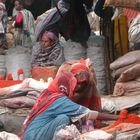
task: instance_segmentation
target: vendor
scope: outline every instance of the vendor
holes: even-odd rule
[[[32,68],[38,66],[42,67],[53,66],[57,66],[59,67],[63,62],[64,61],[63,48],[60,46],[59,41],[57,37],[54,33],[49,31],[45,31],[41,37],[39,41],[39,42],[36,43],[32,50],[32,55],[31,64]]]

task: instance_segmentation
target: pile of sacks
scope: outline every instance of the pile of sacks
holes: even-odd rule
[[[117,79],[116,82],[114,89],[113,95],[115,96],[119,96],[123,95],[128,96],[132,95],[136,95],[140,94],[140,51],[138,50],[136,51],[128,52],[128,53],[114,61],[114,62],[110,64],[110,68],[112,71],[112,76]]]

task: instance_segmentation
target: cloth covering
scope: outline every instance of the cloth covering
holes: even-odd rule
[[[103,111],[112,112],[120,111],[124,109],[130,108],[134,106],[139,104],[140,102],[140,95],[133,95],[131,96],[120,96],[116,97],[108,96],[103,96],[101,97],[102,105],[102,109]]]
[[[33,49],[32,53],[31,64],[32,67],[39,66],[59,66],[63,63],[64,59],[63,54],[63,49],[59,44],[58,42],[54,44],[54,45],[47,48],[41,46],[41,45],[38,41],[33,48],[32,51]]]
[[[0,133],[0,139],[3,140],[20,140],[20,139],[17,135],[3,131],[1,132]]]

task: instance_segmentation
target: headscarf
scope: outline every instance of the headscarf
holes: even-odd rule
[[[3,9],[1,10],[0,11],[0,33],[5,33],[6,26],[7,24],[6,25],[7,18],[5,18],[5,16],[6,8],[4,3],[0,2],[0,9]]]
[[[0,23],[1,21],[1,20],[4,14],[4,12],[6,9],[5,4],[1,2],[0,3],[0,9],[2,9],[0,12]]]
[[[24,5],[24,1],[22,0],[14,0],[17,1],[22,5]]]
[[[6,10],[5,4],[1,2],[0,3],[0,8],[1,8],[5,10]]]
[[[22,131],[22,135],[21,140],[23,139],[23,135],[25,131],[25,130],[30,123],[30,122],[34,120],[34,118],[47,109],[54,101],[60,97],[64,96],[68,96],[69,97],[73,96],[73,90],[74,90],[77,83],[77,81],[75,77],[74,77],[72,73],[68,72],[64,73],[62,73],[56,77],[52,83],[50,84],[54,84],[55,82],[55,89],[47,88],[49,89],[44,90],[40,97],[37,100],[29,115],[26,119],[23,125]]]
[[[94,81],[95,79],[91,75],[93,74],[89,68],[86,64],[86,63],[84,59],[80,59],[79,62],[77,62],[71,65],[70,69],[68,70],[74,74],[77,80],[77,83],[81,83],[85,82],[86,83],[86,87],[84,91],[80,92],[80,94],[84,95],[84,97],[80,99],[77,103],[87,107],[91,109],[92,110],[97,110],[97,111],[101,110],[101,100],[100,95],[96,86],[96,82]]]
[[[87,82],[85,83],[89,82],[90,77],[89,79],[90,76],[89,69],[86,65],[84,60],[82,59],[78,62],[73,64],[70,69],[70,72],[74,74],[76,78],[78,83],[80,83]]]
[[[81,71],[87,71],[87,73],[89,69],[88,68],[85,64],[80,63],[76,63],[72,65],[70,70],[74,75],[80,72]]]
[[[50,31],[45,31],[43,34],[43,36],[45,36],[51,40],[51,41],[55,42],[59,41],[58,40],[57,36],[52,32]]]

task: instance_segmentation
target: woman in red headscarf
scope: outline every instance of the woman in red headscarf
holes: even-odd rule
[[[82,59],[78,60],[74,60],[66,62],[59,68],[58,73],[69,71],[73,73],[73,74],[76,78],[77,79],[77,83],[76,87],[74,91],[74,95],[71,99],[75,102],[92,110],[101,111],[101,100],[99,92],[97,88],[96,78],[95,74],[94,69],[91,64],[89,59],[83,60],[85,59]],[[92,120],[88,120],[86,123],[86,121],[82,124],[90,123],[91,129],[92,130],[93,128],[93,124],[96,128],[100,128],[101,126],[101,121],[97,121],[97,120],[93,122]],[[87,130],[82,130],[85,131]]]
[[[46,139],[51,140],[53,139],[54,135],[59,129],[63,128],[67,125],[69,125],[73,122],[75,122],[81,119],[86,119],[90,120],[99,119],[117,119],[118,117],[119,116],[100,113],[96,111],[92,111],[87,108],[77,104],[69,99],[73,96],[73,92],[76,86],[77,82],[76,78],[74,77],[72,73],[60,73],[55,80],[56,85],[54,89],[49,88],[47,89],[41,94],[29,115],[25,121],[23,127],[21,140],[42,140]]]

